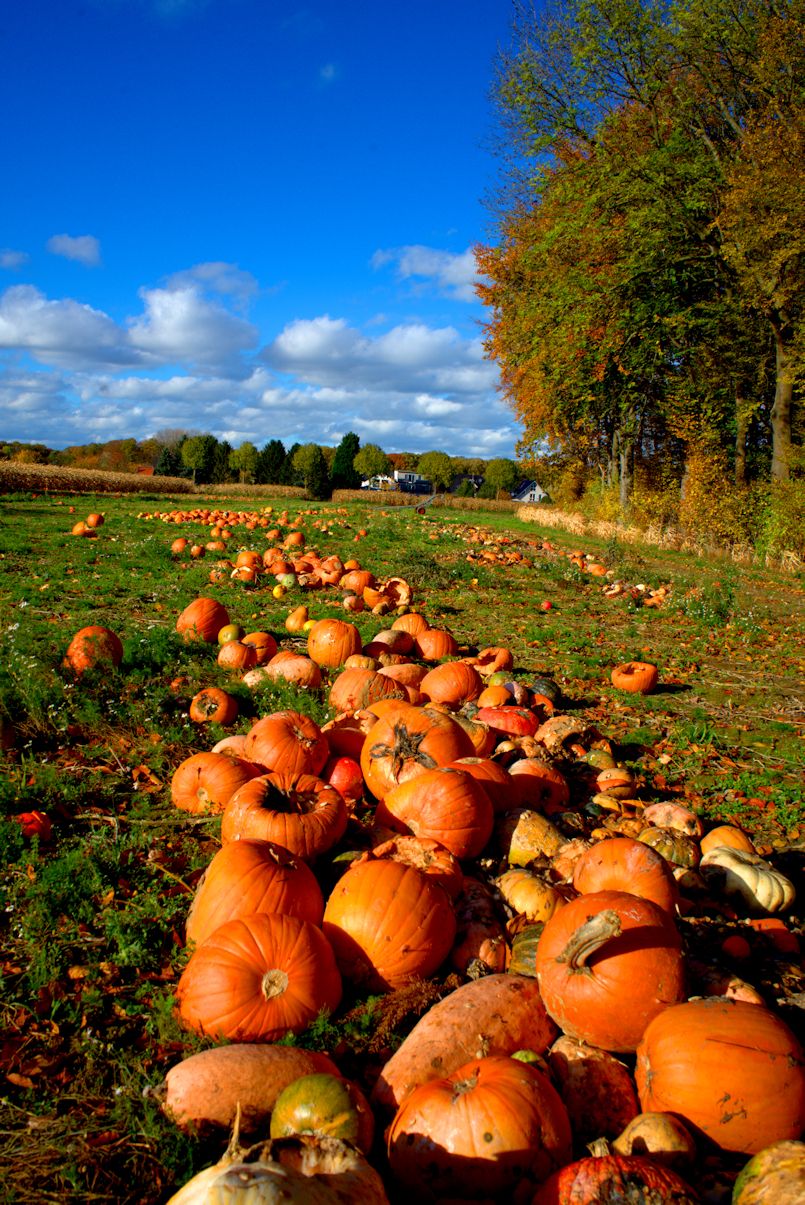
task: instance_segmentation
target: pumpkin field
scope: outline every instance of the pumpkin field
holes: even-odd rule
[[[805,581],[778,567],[570,535],[502,510],[325,503],[239,495],[5,495],[0,512],[0,838],[2,842],[0,1202],[388,1201],[793,1203],[805,1197],[805,873],[805,646]]]

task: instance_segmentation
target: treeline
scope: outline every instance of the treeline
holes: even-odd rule
[[[10,442],[0,446],[0,457],[21,464],[44,464],[81,469],[150,474],[155,476],[190,479],[196,484],[274,484],[301,487],[313,498],[327,498],[336,489],[359,489],[363,481],[392,476],[395,471],[419,473],[434,491],[450,491],[465,497],[499,498],[507,496],[523,477],[523,467],[507,457],[490,460],[452,456],[440,451],[387,453],[376,444],[361,445],[358,435],[349,431],[336,447],[295,443],[288,448],[278,439],[270,439],[261,447],[247,441],[235,447],[211,434],[166,429],[143,441],[128,439],[74,446],[55,451],[42,444]]]
[[[552,460],[570,495],[595,486],[618,500],[622,517],[650,492],[665,499],[667,519],[720,491],[730,504],[728,521],[739,527],[755,500],[803,476],[802,386],[805,370],[805,11],[801,0],[562,0],[539,12],[528,0],[517,0],[512,48],[501,58],[495,87],[503,171],[496,200],[497,241],[478,250],[482,299],[489,307],[486,349],[500,367],[504,392],[523,426],[522,454]]]

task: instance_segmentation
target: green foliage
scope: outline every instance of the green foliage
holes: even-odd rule
[[[378,475],[388,475],[391,470],[391,463],[387,455],[378,445],[370,443],[362,446],[353,458],[353,468],[360,477],[362,481]]]
[[[343,437],[336,450],[331,469],[331,480],[333,489],[358,489],[361,484],[360,474],[356,471],[354,463],[360,448],[360,438],[353,432],[348,432]]]
[[[260,451],[254,480],[259,483],[280,483],[282,472],[286,459],[286,454],[284,446],[280,440],[274,439],[268,441]]]
[[[321,448],[318,444],[309,443],[298,448],[293,457],[293,467],[295,474],[301,477],[305,488],[310,497],[318,499],[329,497],[331,490],[330,481],[326,462]]]
[[[434,492],[447,490],[453,480],[454,472],[452,461],[446,453],[438,451],[429,451],[420,457],[417,467],[419,474],[431,482]]]

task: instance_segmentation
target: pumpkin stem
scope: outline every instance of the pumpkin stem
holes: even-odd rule
[[[287,989],[289,982],[289,978],[286,972],[280,969],[273,969],[266,972],[263,977],[261,984],[261,990],[265,999],[269,1000],[283,994]]]
[[[600,948],[614,937],[619,936],[622,930],[620,919],[617,913],[610,908],[591,917],[573,933],[563,951],[556,958],[556,962],[568,964],[570,970],[574,972],[583,971],[590,974],[587,962]]]
[[[407,761],[412,760],[428,769],[436,768],[436,762],[430,755],[418,748],[427,735],[427,731],[415,732],[410,732],[403,722],[393,725],[393,744],[385,745],[378,743],[371,748],[371,754],[373,758],[381,759],[389,756],[392,760],[392,775],[396,779]]]

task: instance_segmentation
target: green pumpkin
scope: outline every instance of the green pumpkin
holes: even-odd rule
[[[773,1144],[753,1156],[745,1166],[735,1182],[732,1198],[732,1205],[798,1205],[805,1200],[805,1142],[794,1140],[785,1140]]]
[[[541,676],[533,679],[528,683],[529,689],[535,694],[543,695],[547,698],[556,706],[561,702],[563,695],[561,687],[551,678]]]
[[[544,922],[536,922],[521,929],[514,937],[512,942],[510,962],[507,969],[509,973],[532,977],[536,977],[536,955],[538,944],[544,929]]]
[[[365,1152],[371,1148],[374,1130],[374,1121],[370,1106],[356,1085],[328,1073],[316,1073],[300,1077],[287,1086],[278,1096],[271,1114],[270,1135],[272,1139],[298,1135],[311,1134],[352,1142]]]

